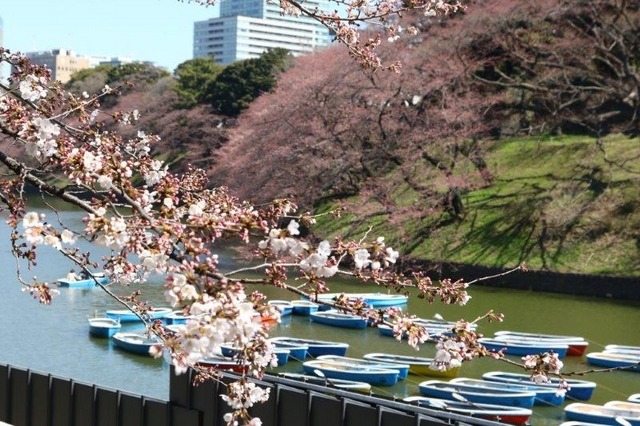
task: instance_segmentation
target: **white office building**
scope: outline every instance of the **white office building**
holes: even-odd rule
[[[311,18],[304,16],[296,17],[282,14],[278,4],[268,3],[264,0],[230,0],[220,2],[220,17],[194,23],[194,58],[214,56],[216,63],[227,64],[243,59],[256,58],[269,49],[283,48],[295,55],[310,53],[329,45],[333,37],[328,29]],[[304,5],[312,9],[328,10],[329,4],[326,0],[305,1]]]

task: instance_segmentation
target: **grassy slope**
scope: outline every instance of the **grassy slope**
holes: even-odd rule
[[[404,254],[415,258],[500,266],[514,266],[524,261],[530,269],[547,269],[551,271],[636,276],[640,274],[640,140],[617,136],[608,137],[600,147],[593,138],[573,136],[509,140],[487,143],[487,161],[495,178],[493,185],[463,193],[467,216],[461,221],[454,221],[446,214],[429,213],[428,203],[399,179],[399,174],[392,172],[382,178],[389,184],[393,207],[384,206],[364,195],[341,201],[346,211],[337,222],[321,221],[317,230],[319,234],[359,236],[367,229],[362,218],[374,228],[371,235],[383,235]],[[414,174],[427,181],[426,169],[416,164]],[[409,208],[422,214],[400,214]],[[325,210],[336,205],[323,205],[318,209]],[[466,174],[468,166],[459,168]]]

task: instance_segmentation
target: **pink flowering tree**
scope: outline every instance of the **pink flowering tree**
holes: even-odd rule
[[[0,160],[3,176],[0,182],[0,209],[8,212],[12,253],[19,260],[17,275],[23,290],[45,305],[52,302],[58,292],[51,283],[25,278],[24,263],[28,270],[38,259],[39,248],[46,246],[56,250],[63,259],[95,278],[94,271],[103,270],[113,282],[133,287],[130,296],[118,296],[96,281],[96,285],[141,317],[149,331],[163,342],[153,349],[153,355],[169,357],[178,374],[192,367],[204,378],[216,379],[219,373],[198,363],[219,352],[225,342],[240,347],[238,362],[249,365],[241,379],[229,385],[225,398],[232,410],[224,419],[229,423],[260,424],[247,412],[252,405],[268,399],[268,391],[257,387],[249,378],[260,378],[276,360],[268,331],[279,319],[279,313],[253,285],[273,286],[310,299],[328,291],[330,278],[340,275],[433,302],[464,305],[471,299],[466,290],[473,282],[442,280],[434,283],[424,272],[401,273],[394,267],[400,254],[385,243],[384,237],[367,234],[357,241],[302,238],[299,227],[312,228],[318,216],[298,209],[291,200],[279,199],[258,207],[237,199],[224,188],[211,187],[203,170],[192,168],[179,176],[151,154],[159,138],[140,129],[136,132],[111,130],[136,127],[139,114],[137,110],[106,114],[100,110],[100,99],[119,90],[107,86],[98,94],[65,92],[58,82],[51,82],[49,69],[31,65],[26,58],[0,48],[0,60],[13,66],[8,85],[0,85]],[[426,13],[449,12],[456,7],[442,1],[388,3],[355,1],[346,4],[346,19],[305,8],[303,2],[281,1],[284,12],[307,14],[335,29],[337,37],[364,66],[375,68],[382,66],[372,50],[380,41],[380,36],[360,43],[355,24],[369,21],[383,26],[392,40],[402,30],[387,18],[408,9],[422,8]],[[459,320],[452,328],[451,335],[439,339],[432,369],[449,369],[478,357],[503,358],[502,353],[488,352],[479,342],[473,324],[481,320],[501,320],[501,314],[490,312],[472,321]],[[341,297],[325,304],[372,319],[373,324],[385,323],[393,327],[395,336],[416,348],[429,338],[429,329],[416,323],[414,317],[397,310],[372,310],[360,300]],[[161,323],[148,320],[151,307],[134,288],[152,273],[164,276],[166,301],[190,317],[181,332],[166,329]],[[235,271],[221,273],[214,244],[228,240],[243,243],[258,261]],[[79,230],[64,222],[52,206],[46,214],[29,210],[29,197],[34,196],[54,197],[84,212],[83,229]],[[525,358],[523,367],[530,369],[537,378],[559,373],[562,364],[551,354]],[[105,248],[110,254],[96,258],[75,244],[81,239]]]

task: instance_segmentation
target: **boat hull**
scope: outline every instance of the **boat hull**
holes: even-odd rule
[[[398,380],[398,371],[389,369],[350,366],[325,360],[316,360],[312,361],[307,361],[303,363],[303,371],[307,374],[317,374],[318,370],[326,377],[332,379],[339,379],[366,382],[372,385],[381,386],[392,386],[396,384]]]
[[[407,296],[396,294],[372,293],[326,293],[318,295],[317,300],[329,302],[334,300],[342,295],[347,298],[353,300],[358,299],[362,299],[364,303],[372,307],[376,308],[397,306],[401,306],[407,304],[408,298]]]
[[[635,355],[601,352],[587,353],[587,362],[590,364],[607,368],[624,368],[630,371],[640,372],[640,354]]]
[[[409,365],[409,372],[416,375],[440,378],[452,378],[457,377],[460,369],[459,367],[452,368],[445,370],[431,369],[432,358],[417,357],[380,353],[370,353],[364,355],[363,358],[368,360],[385,363],[386,362],[392,363],[407,364]]]
[[[565,397],[572,399],[584,401],[591,399],[596,387],[596,383],[590,381],[574,379],[565,379],[570,387],[567,391]],[[496,371],[484,373],[482,377],[484,380],[520,384],[532,384],[532,382],[529,375]],[[550,378],[551,382],[540,384],[538,385],[554,389],[558,389],[559,383],[559,379],[555,378]]]
[[[106,313],[106,317],[118,320],[122,323],[125,322],[141,322],[141,319],[135,314],[129,310],[125,309],[120,310],[108,310]],[[156,308],[148,312],[148,314],[151,320],[160,319],[164,318],[167,315],[173,311],[169,308]]]
[[[295,300],[291,302],[293,309],[293,314],[295,315],[308,316],[312,313],[318,311],[320,307],[318,304],[305,300]]]
[[[121,325],[118,321],[108,318],[90,318],[89,321],[89,332],[92,336],[106,338],[112,337],[113,335],[121,329]]]
[[[345,328],[363,329],[367,327],[367,320],[356,315],[344,314],[332,311],[323,311],[321,312],[314,312],[309,315],[310,319],[314,322],[326,325]]]
[[[483,380],[464,378],[457,378],[450,381],[452,383],[465,384],[490,389],[512,390],[516,391],[533,392],[536,394],[534,404],[536,405],[555,406],[559,406],[563,404],[565,400],[565,396],[557,393],[556,389],[537,386],[533,383],[529,385],[521,384],[501,383]]]
[[[640,425],[640,411],[633,411],[593,404],[577,403],[573,403],[565,407],[565,417],[570,420],[585,422],[589,422],[602,425],[621,425],[615,418],[622,418],[630,424],[636,426]]]
[[[346,353],[349,345],[345,343],[298,338],[282,337],[271,338],[271,342],[283,342],[295,345],[307,345],[307,355],[314,357],[317,357],[321,355],[335,355],[344,356]]]
[[[393,369],[398,371],[398,376],[399,380],[405,380],[408,376],[409,368],[409,364],[391,363],[382,363],[374,361],[363,359],[353,358],[340,356],[330,355],[319,356],[317,359],[322,360],[329,360],[342,363],[349,365],[354,365],[376,367],[387,369]]]
[[[494,339],[482,338],[477,340],[487,349],[493,351],[498,351],[503,350],[506,355],[524,356],[531,355],[536,355],[541,353],[550,352],[557,354],[559,358],[564,358],[567,354],[568,348],[568,344],[559,344],[551,342],[544,342],[527,344],[520,342],[501,341]]]
[[[69,280],[65,278],[58,279],[57,282],[60,287],[77,288],[81,289],[84,288],[92,288],[96,287],[96,282],[103,285],[109,283],[109,278],[105,276],[96,276],[95,281],[93,278],[89,279],[77,280]]]
[[[148,338],[142,334],[134,333],[126,333],[118,332],[113,335],[112,338],[116,346],[126,351],[131,353],[150,356],[149,352],[152,346],[162,343],[156,338]]]
[[[476,403],[502,405],[525,408],[529,409],[533,407],[535,399],[535,392],[524,392],[489,390],[471,386],[460,385],[453,383],[433,380],[423,382],[418,385],[420,393],[426,396],[451,400],[456,400],[455,394],[460,395],[470,402]]]
[[[371,392],[371,385],[365,382],[339,379],[328,379],[316,376],[293,373],[280,373],[280,376],[290,379],[299,380],[308,383],[351,391],[367,393]]]
[[[436,409],[443,409],[449,412],[465,415],[476,418],[480,418],[488,420],[492,420],[514,425],[526,425],[532,414],[532,410],[530,409],[488,404],[481,404],[471,403],[419,396],[404,397],[404,401],[426,407]]]

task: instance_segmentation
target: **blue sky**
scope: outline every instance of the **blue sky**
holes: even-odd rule
[[[0,7],[0,16],[3,20],[4,46],[14,52],[24,52],[65,48],[73,50],[79,55],[100,56],[130,56],[138,60],[151,61],[172,71],[180,63],[192,58],[193,22],[217,16],[215,8],[174,0],[2,0]]]

